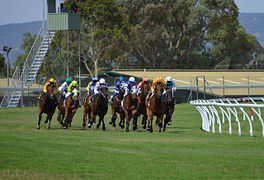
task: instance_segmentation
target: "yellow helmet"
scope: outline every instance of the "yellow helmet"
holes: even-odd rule
[[[49,82],[54,83],[55,81],[55,79],[54,78],[50,78]]]
[[[78,86],[78,82],[75,80],[73,81],[72,82],[72,86]]]
[[[157,82],[164,83],[164,80],[160,77],[158,77],[154,80]]]

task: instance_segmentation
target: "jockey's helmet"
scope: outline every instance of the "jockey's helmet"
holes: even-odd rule
[[[121,76],[119,78],[120,83],[121,82],[125,82],[126,81],[125,77]]]
[[[154,80],[157,82],[163,83],[163,79],[160,77],[158,77]]]
[[[55,79],[54,78],[50,78],[49,82],[52,83],[56,82],[55,81]]]
[[[167,82],[172,82],[173,81],[172,77],[168,76],[165,78],[166,83]]]
[[[69,77],[67,77],[66,80],[65,80],[68,85],[72,82],[72,79]]]
[[[92,80],[93,82],[97,82],[98,80],[98,78],[97,77],[93,77]]]
[[[136,81],[134,77],[130,77],[129,80],[129,82],[133,83],[137,82]]]
[[[73,81],[72,82],[72,86],[78,87],[76,86],[78,86],[78,82],[75,80]]]
[[[143,82],[149,82],[149,78],[145,78],[144,77]]]
[[[99,80],[99,84],[106,84],[106,82],[104,78],[102,78]]]

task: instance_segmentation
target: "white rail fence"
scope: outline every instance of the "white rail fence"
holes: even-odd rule
[[[237,123],[237,127],[238,135],[242,135],[241,124],[241,119],[248,122],[249,126],[249,132],[250,136],[253,136],[253,121],[257,120],[260,121],[262,128],[262,135],[264,138],[264,124],[263,119],[264,119],[263,115],[264,111],[264,97],[260,97],[258,98],[245,98],[231,99],[231,98],[204,100],[198,100],[190,101],[190,104],[195,106],[196,110],[200,113],[202,121],[202,129],[207,132],[213,131],[211,132],[216,133],[216,124],[218,125],[218,129],[219,133],[222,133],[222,124],[227,121],[228,125],[228,130],[229,134],[232,134],[232,121],[235,121]]]

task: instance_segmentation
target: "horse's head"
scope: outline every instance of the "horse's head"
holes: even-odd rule
[[[155,94],[158,94],[156,95],[161,96],[164,90],[164,84],[160,82],[159,81],[156,85],[155,90]]]
[[[51,98],[53,98],[54,94],[54,85],[50,85],[49,87],[48,85],[47,92],[48,96]]]
[[[173,101],[173,93],[171,89],[169,89],[168,91],[167,89],[165,96],[167,103],[172,103]]]
[[[100,95],[105,99],[106,99],[108,94],[108,90],[107,86],[101,86],[100,90],[99,91]]]
[[[74,88],[72,92],[72,99],[75,103],[76,102],[79,100],[79,92],[77,88]]]

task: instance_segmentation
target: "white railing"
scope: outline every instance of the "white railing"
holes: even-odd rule
[[[228,130],[229,134],[232,134],[232,121],[235,121],[237,123],[238,135],[242,134],[240,119],[243,119],[243,121],[248,121],[249,127],[249,132],[250,136],[253,136],[253,126],[252,122],[256,119],[260,121],[262,128],[262,135],[264,138],[264,128],[263,115],[262,115],[264,108],[264,97],[260,97],[258,98],[248,98],[228,99],[226,98],[222,99],[200,100],[190,101],[190,104],[195,106],[196,110],[200,113],[202,120],[202,129],[207,132],[211,131],[214,133],[216,132],[215,128],[216,124],[218,125],[219,133],[222,133],[222,125],[227,119],[229,129]],[[250,111],[245,110],[246,108]],[[242,118],[241,116],[242,113]]]

